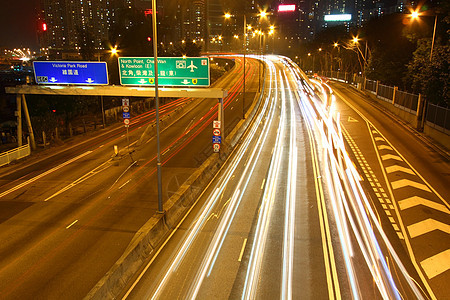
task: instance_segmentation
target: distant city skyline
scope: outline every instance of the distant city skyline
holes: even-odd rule
[[[361,26],[361,20],[364,21],[376,14],[376,10],[381,10],[393,5],[398,5],[407,1],[387,0],[356,1],[336,0],[318,0],[314,1],[298,0],[283,0],[267,2],[248,0],[248,6],[258,4],[265,7],[269,6],[275,11],[278,3],[293,3],[297,5],[298,13],[289,23],[289,35],[297,37],[301,40],[309,40],[322,28],[329,26],[322,20],[325,13],[342,12],[348,12],[353,14],[351,25]],[[15,1],[7,1],[3,4],[0,14],[0,47],[10,48],[27,47],[35,49],[44,44],[50,45],[53,43],[39,41],[43,36],[37,34],[38,26],[38,14],[41,10],[37,9],[39,0],[17,0]],[[210,26],[202,29],[199,24],[207,24],[207,22],[195,20],[194,14],[198,16],[200,7],[207,7],[206,1],[200,0],[194,0],[187,10],[183,11],[178,24],[172,23],[178,34],[182,38],[206,36],[208,30],[210,36],[222,27],[216,20],[211,27],[213,17],[210,12],[209,16]],[[105,0],[103,5],[109,9],[119,2],[128,3],[134,3],[140,6],[144,4],[150,7],[151,1],[135,0]],[[167,12],[178,14],[181,1],[159,0],[157,6],[167,6]],[[223,11],[230,7],[236,7],[240,4],[227,0],[214,1],[210,3],[221,3]],[[104,39],[107,34],[107,27],[105,24],[105,32],[100,32],[97,27],[97,39],[100,35]],[[60,32],[59,39],[65,38],[69,39],[72,34]],[[45,0],[41,3],[51,3],[56,1]],[[195,32],[187,32],[187,30],[195,28]],[[67,47],[73,46],[75,43],[67,43]],[[217,14],[216,19],[222,21]],[[99,45],[100,38],[95,45]],[[361,8],[367,9],[362,12]],[[282,23],[283,19],[277,20]],[[76,21],[74,14],[72,18]],[[186,21],[193,24],[186,24]],[[294,24],[296,19],[298,24]]]

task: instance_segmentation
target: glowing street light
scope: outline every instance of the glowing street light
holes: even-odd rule
[[[434,47],[435,37],[437,21],[437,14],[435,14],[435,19],[433,31],[432,42],[430,54],[430,61],[432,61],[432,56]],[[412,20],[420,19],[419,18],[420,14],[418,10],[414,10],[416,11],[412,11],[410,16]]]
[[[117,45],[115,45],[111,50],[111,54],[113,55],[117,55],[118,54]]]

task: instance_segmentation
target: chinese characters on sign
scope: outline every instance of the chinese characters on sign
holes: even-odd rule
[[[210,86],[209,58],[199,57],[177,58],[171,57],[169,58],[158,58],[158,84],[161,86]],[[150,57],[121,57],[119,60],[119,68],[120,80],[122,85],[149,85],[153,86],[155,83],[154,59]]]

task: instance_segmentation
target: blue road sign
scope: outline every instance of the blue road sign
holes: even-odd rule
[[[128,112],[123,112],[123,118],[126,119],[130,119],[130,113]]]
[[[33,63],[36,82],[39,84],[62,84],[85,85],[108,85],[108,75],[106,62],[99,62],[55,61],[35,61]]]
[[[221,136],[213,136],[212,143],[215,144],[220,144],[221,142]]]

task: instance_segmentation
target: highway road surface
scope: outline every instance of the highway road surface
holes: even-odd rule
[[[0,273],[0,294],[2,299],[81,299],[92,289],[122,254],[137,231],[157,210],[156,163],[156,143],[154,134],[144,135],[142,145],[128,156],[126,129],[121,125],[78,143],[37,159],[32,158],[24,162],[0,169]],[[161,142],[163,170],[163,197],[164,201],[174,193],[182,182],[212,153],[212,120],[217,118],[217,99],[176,99],[161,106],[162,119],[167,120],[161,135]],[[214,86],[226,88],[229,96],[225,99],[225,134],[229,133],[242,116],[242,99],[243,65],[241,58],[236,58],[236,66]],[[155,123],[155,110],[132,118],[129,138],[132,149],[146,127]],[[250,106],[257,92],[258,82],[255,76],[258,64],[255,60],[247,59],[246,109]],[[118,145],[121,155],[114,156],[114,145]]]
[[[267,74],[263,96],[265,100],[247,131],[240,146],[236,148],[226,164],[204,192],[190,213],[178,226],[159,252],[149,260],[123,295],[123,299],[349,299],[427,299],[429,291],[413,264],[406,254],[388,217],[380,215],[368,190],[371,186],[366,184],[349,154],[337,110],[333,109],[335,100],[319,81],[310,81],[289,59],[271,56],[266,58]]]

